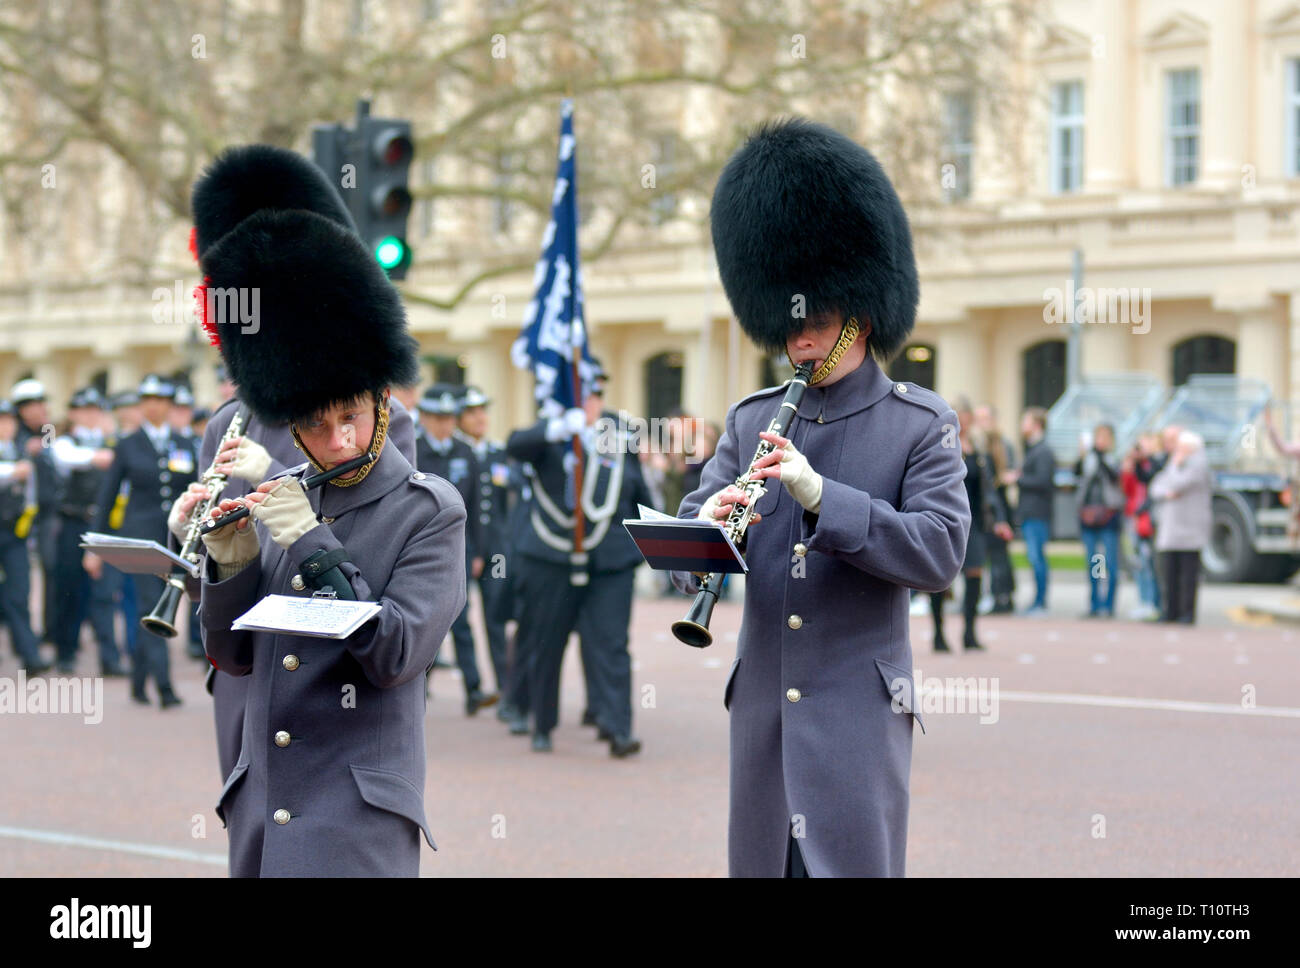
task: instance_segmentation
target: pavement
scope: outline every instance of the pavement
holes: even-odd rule
[[[1078,618],[1086,587],[1070,576],[1058,576],[1046,617],[984,616],[978,622],[987,653],[932,654],[929,616],[910,620],[924,732],[915,731],[907,869],[909,876],[1287,876],[1300,867],[1300,831],[1294,807],[1300,792],[1296,753],[1300,740],[1300,629],[1233,620],[1243,600],[1294,598],[1288,586],[1203,586],[1201,623],[1195,627]],[[686,611],[687,599],[641,596],[633,614],[635,730],[646,746],[638,756],[615,761],[591,729],[577,726],[584,700],[575,644],[569,651],[553,754],[532,753],[527,737],[511,737],[489,709],[467,718],[458,672],[439,671],[427,717],[427,814],[439,851],[421,848],[425,876],[726,876],[728,722],[721,697],[742,617],[737,597],[715,609],[715,645],[698,651],[673,640],[668,627]],[[0,712],[4,775],[0,796],[0,876],[225,876],[225,834],[212,809],[220,788],[210,702],[202,687],[203,666],[173,645],[173,675],[185,705],[165,711],[132,705],[125,680],[103,680],[102,716]],[[0,663],[0,682],[18,675],[8,649]],[[79,673],[93,675],[91,649],[83,647]],[[960,616],[949,615],[949,640],[960,641]]]

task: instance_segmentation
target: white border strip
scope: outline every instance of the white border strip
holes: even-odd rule
[[[0,836],[23,840],[60,845],[133,854],[161,859],[191,862],[226,867],[228,862],[227,856],[167,847],[89,837],[58,832],[5,826],[0,826]]]
[[[1249,708],[1229,703],[1214,703],[1081,694],[1070,694],[1000,690],[995,694],[999,701],[1078,705],[1237,715],[1256,717],[1300,718],[1300,708],[1268,706]],[[947,685],[943,691],[946,698],[978,698],[981,692]],[[920,698],[924,701],[924,691]]]

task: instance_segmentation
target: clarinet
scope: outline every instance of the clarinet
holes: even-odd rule
[[[720,573],[709,573],[701,582],[697,595],[686,617],[674,623],[671,629],[676,638],[688,645],[698,648],[709,646],[714,641],[708,627],[724,576]],[[748,499],[743,505],[738,499],[727,518],[723,529],[738,547],[746,532],[758,502],[766,492],[762,480],[749,480],[756,463],[775,449],[775,445],[762,438],[748,468],[734,483]],[[780,407],[767,428],[767,432],[780,436],[785,436],[801,401],[812,373],[812,361],[806,361],[797,365]]]
[[[217,505],[228,481],[226,477],[215,470],[217,457],[199,480],[210,492],[208,498],[196,503],[190,514],[185,539],[178,555],[196,565],[200,559],[200,527]],[[152,611],[140,619],[140,625],[144,630],[169,639],[177,635],[176,618],[181,598],[185,591],[184,572],[176,572],[169,575],[163,593]],[[224,443],[242,436],[243,414],[237,410],[217,447],[218,456]]]

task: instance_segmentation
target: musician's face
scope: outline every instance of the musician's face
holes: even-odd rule
[[[327,470],[367,452],[371,444],[375,425],[374,400],[368,393],[354,400],[333,405],[300,422],[295,425],[302,443],[320,465]],[[347,479],[359,472],[353,470],[341,478]]]
[[[806,327],[799,333],[788,338],[786,347],[789,357],[796,363],[812,360],[814,365],[814,371],[819,368],[831,352],[838,340],[842,329],[843,317],[837,310],[818,317],[810,318]],[[869,325],[860,322],[861,332],[854,344],[846,351],[837,365],[818,385],[827,386],[836,382],[861,365],[866,356],[866,336],[870,331]]]

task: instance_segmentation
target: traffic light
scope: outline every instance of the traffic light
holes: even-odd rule
[[[414,151],[409,121],[370,117],[368,101],[359,101],[356,126],[350,130],[341,124],[317,125],[313,132],[313,154],[316,162],[339,190],[353,218],[362,241],[391,279],[404,279],[412,257],[405,232],[413,200],[408,186],[410,166]]]

